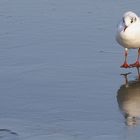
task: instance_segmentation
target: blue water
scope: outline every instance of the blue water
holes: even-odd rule
[[[118,45],[115,40],[115,34],[117,25],[122,15],[125,11],[132,10],[140,15],[139,1],[112,1],[110,0],[106,2],[102,0],[95,1],[85,0],[36,0],[1,0],[0,3],[0,90],[0,134],[1,139],[11,140],[15,139],[28,140],[84,140],[137,140],[140,136],[139,132],[140,128],[139,124],[128,126],[122,112],[117,100],[118,91],[125,82],[124,77],[119,75],[122,73],[133,72],[128,77],[130,81],[137,79],[137,73],[136,69],[129,69],[127,70],[119,68],[123,61],[123,48]],[[129,61],[134,61],[136,56],[136,50],[131,50],[129,56]]]

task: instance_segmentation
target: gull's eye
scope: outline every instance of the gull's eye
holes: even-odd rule
[[[135,18],[131,18],[130,21],[131,23],[136,22],[137,18],[136,20],[136,16]]]

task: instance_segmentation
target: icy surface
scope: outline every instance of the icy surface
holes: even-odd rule
[[[0,3],[0,131],[0,139],[5,140],[91,140],[136,140],[140,137],[139,133],[140,129],[139,125],[131,128],[125,125],[125,121],[123,116],[119,111],[117,99],[117,92],[123,83],[123,80],[120,74],[127,71],[119,69],[119,67],[123,61],[123,49],[116,43],[114,38],[117,24],[124,11],[133,10],[140,14],[139,1],[114,1],[110,0],[106,1],[100,0],[97,1],[89,0],[6,0],[1,0]],[[136,71],[131,69],[131,79],[135,79]],[[135,53],[132,52],[130,61],[135,60]]]

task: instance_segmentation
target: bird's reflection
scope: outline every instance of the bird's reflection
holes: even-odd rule
[[[125,84],[123,84],[120,88],[117,93],[117,99],[119,107],[124,116],[126,124],[129,125],[134,125],[139,124],[140,120],[140,81],[139,79],[132,81],[128,81],[128,75],[131,73],[126,73],[128,74],[123,74],[123,76],[125,79]]]

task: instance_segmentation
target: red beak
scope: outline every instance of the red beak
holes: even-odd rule
[[[124,32],[126,30],[128,26],[125,25],[124,28]]]

